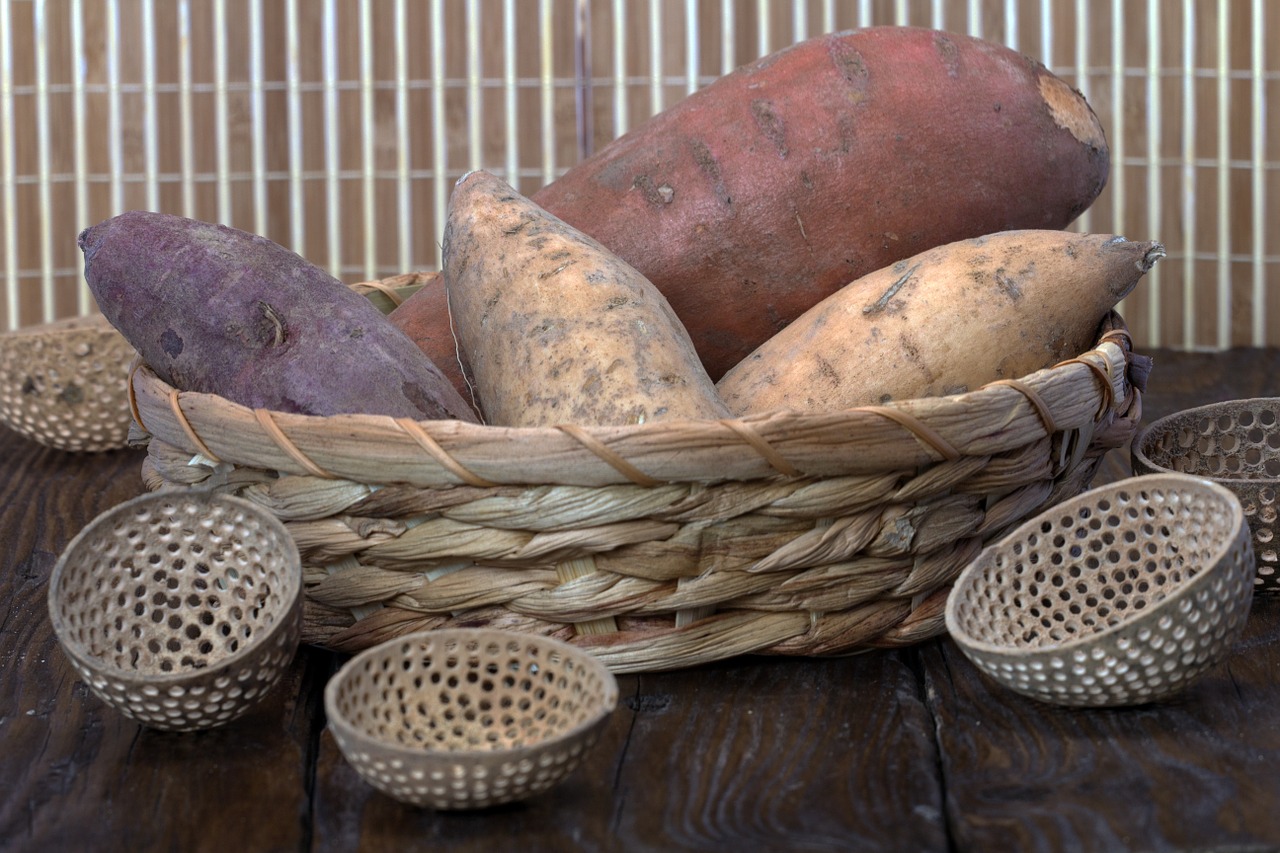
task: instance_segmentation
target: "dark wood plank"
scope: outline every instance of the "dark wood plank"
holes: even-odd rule
[[[300,655],[278,689],[249,715],[220,730],[189,734],[171,734],[142,729],[90,695],[65,658],[53,634],[46,603],[48,577],[63,546],[95,515],[143,490],[138,471],[143,456],[132,451],[80,457],[40,448],[0,429],[0,681],[0,847],[27,850],[284,850],[305,848],[310,832],[310,805],[306,784],[318,722],[319,676],[306,653]]]
[[[322,740],[316,787],[316,850],[381,849],[408,837],[458,850],[490,851],[516,840],[526,850],[947,850],[934,730],[907,653],[879,652],[853,658],[826,660],[743,659],[680,672],[620,678],[624,699],[595,752],[564,786],[526,802],[479,813],[437,814],[408,808],[362,787],[328,735]]]
[[[933,644],[922,652],[935,709],[948,793],[948,814],[957,850],[1098,851],[1273,850],[1280,846],[1280,772],[1280,680],[1280,601],[1257,603],[1246,632],[1228,660],[1168,702],[1133,708],[1084,710],[1059,708],[1015,696],[979,674],[951,642]]]
[[[702,670],[642,678],[647,693],[667,703],[652,712],[637,714],[617,791],[619,836],[643,841],[635,849],[686,850],[947,850],[942,791],[932,724],[909,653],[880,651],[854,657],[826,660],[749,659],[724,663]]]
[[[1143,418],[1148,422],[1180,410],[1223,400],[1280,396],[1280,348],[1235,348],[1219,353],[1188,353],[1160,350],[1150,353],[1154,363],[1148,391],[1143,400]]]

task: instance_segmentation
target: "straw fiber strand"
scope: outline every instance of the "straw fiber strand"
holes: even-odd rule
[[[283,520],[298,545],[306,572],[305,640],[349,653],[415,631],[463,625],[502,627],[569,640],[592,651],[617,673],[676,668],[747,653],[822,655],[913,643],[941,633],[948,586],[984,546],[1035,512],[1084,490],[1105,451],[1126,444],[1137,426],[1146,359],[1131,352],[1121,319],[1113,314],[1096,348],[1062,365],[961,395],[914,400],[832,414],[777,413],[735,421],[658,423],[627,427],[507,428],[425,420],[406,425],[384,417],[347,415],[326,418],[255,412],[215,396],[175,391],[142,365],[132,374],[132,396],[150,447],[143,474],[151,488],[199,485],[244,496]]]

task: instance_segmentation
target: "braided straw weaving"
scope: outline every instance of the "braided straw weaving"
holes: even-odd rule
[[[356,415],[317,417],[250,410],[217,396],[173,390],[140,364],[130,382],[134,418],[149,437],[143,475],[150,488],[197,486],[232,492],[266,507],[285,522],[302,555],[306,588],[306,641],[350,653],[412,631],[483,625],[551,636],[588,648],[617,673],[671,669],[743,654],[824,655],[914,643],[944,632],[944,602],[952,581],[985,544],[1044,507],[1084,490],[1105,451],[1126,444],[1138,424],[1147,359],[1133,354],[1122,320],[1112,314],[1094,350],[1049,369],[957,396],[911,400],[831,414],[776,413],[724,421],[665,422],[623,427],[510,428]]]

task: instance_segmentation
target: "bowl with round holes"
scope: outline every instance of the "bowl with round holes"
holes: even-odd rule
[[[1175,412],[1139,428],[1131,443],[1132,466],[1136,474],[1175,472],[1197,475],[1223,485],[1239,497],[1252,536],[1256,562],[1255,595],[1280,595],[1280,398],[1252,398],[1231,400]]]
[[[324,700],[330,728],[344,757],[371,786],[404,803],[443,810],[481,808],[527,798],[557,785],[571,774],[596,742],[618,699],[617,681],[601,662],[584,650],[551,638],[503,630],[456,628],[414,633],[368,648],[348,661],[326,686]]]
[[[0,422],[31,440],[62,451],[95,452],[125,447],[132,418],[127,395],[128,372],[135,352],[122,335],[100,315],[64,319],[0,334]]]
[[[1121,706],[1157,701],[1178,692],[1225,657],[1245,625],[1252,599],[1252,548],[1240,503],[1233,493],[1217,483],[1185,474],[1142,475],[1092,489],[1037,515],[983,550],[961,573],[948,598],[945,616],[948,632],[967,657],[991,678],[1016,692],[1049,703],[1073,706]]]
[[[209,492],[172,490],[141,495],[99,515],[72,540],[57,561],[49,583],[48,605],[55,634],[77,673],[100,699],[148,728],[189,732],[223,725],[246,713],[272,689],[288,666],[298,648],[301,626],[302,579],[298,549],[280,521],[268,512],[243,499]]]

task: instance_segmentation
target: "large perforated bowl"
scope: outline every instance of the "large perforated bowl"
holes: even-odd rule
[[[1280,595],[1280,428],[1280,398],[1258,398],[1227,401],[1177,412],[1142,427],[1132,440],[1132,465],[1136,474],[1177,472],[1201,476],[1227,487],[1240,499],[1253,539],[1256,568],[1255,594]]]
[[[946,627],[966,656],[990,677],[1016,692],[1050,703],[1078,706],[1136,705],[1170,696],[1224,658],[1243,629],[1252,601],[1253,563],[1250,540],[1238,499],[1221,485],[1189,475],[1167,474],[1136,477],[1090,490],[1035,517],[987,548],[961,573],[948,599]]]
[[[348,661],[326,686],[325,703],[329,726],[344,757],[368,783],[399,801],[443,810],[479,808],[522,799],[549,789],[568,777],[595,743],[619,696],[615,677],[586,651],[550,638],[493,629],[450,629],[410,634],[367,649]]]
[[[0,422],[31,440],[53,448],[70,451],[101,451],[124,447],[132,418],[127,395],[128,370],[136,352],[101,315],[88,317],[67,319],[0,334]]]
[[[71,541],[55,566],[49,585],[49,609],[56,636],[77,672],[99,698],[145,726],[184,732],[220,726],[247,712],[276,684],[297,651],[301,627],[301,570],[297,548],[279,520],[244,499],[201,492],[147,493],[99,515]]]

